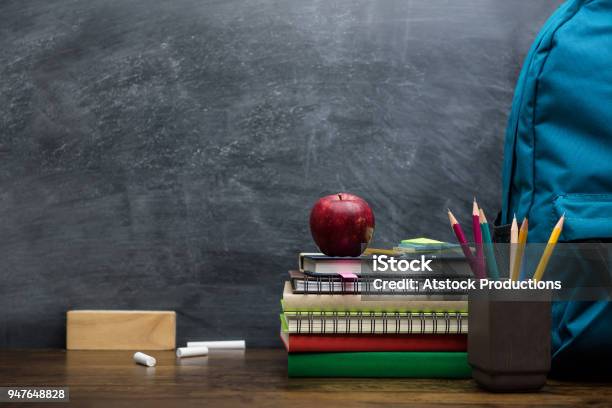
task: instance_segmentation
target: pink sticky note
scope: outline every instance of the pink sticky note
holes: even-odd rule
[[[357,280],[357,275],[353,273],[344,272],[340,272],[338,273],[343,280]]]

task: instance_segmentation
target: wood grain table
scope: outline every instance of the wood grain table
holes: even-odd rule
[[[275,349],[250,349],[245,352],[213,352],[207,357],[199,357],[177,360],[173,352],[148,352],[158,359],[157,367],[149,368],[132,363],[132,352],[118,351],[10,350],[0,350],[0,386],[70,386],[70,406],[128,407],[147,406],[184,407],[188,406],[217,407],[249,406],[256,407],[340,407],[344,408],[370,406],[498,406],[612,406],[612,384],[576,383],[550,381],[541,392],[521,394],[493,394],[482,391],[470,380],[360,379],[291,379],[287,377],[285,351]],[[68,405],[59,403],[45,403],[46,407]],[[35,406],[29,403],[22,406]]]

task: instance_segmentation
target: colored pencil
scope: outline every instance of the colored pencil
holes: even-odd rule
[[[511,273],[511,279],[515,281],[519,279],[521,270],[523,256],[527,240],[528,230],[528,220],[526,217],[521,224],[519,231],[518,238],[518,243],[516,248],[515,259]]]
[[[468,262],[469,263],[473,273],[478,277],[479,277],[475,268],[475,262],[468,243],[464,233],[460,225],[450,210],[448,208],[448,215],[451,225],[459,243]]]
[[[549,239],[539,263],[533,276],[533,280],[537,281],[541,280],[543,276],[550,258],[553,252],[555,247],[563,228],[564,218],[563,214],[555,226],[552,231]]]
[[[516,251],[518,243],[518,227],[516,217],[516,215],[514,215],[511,228],[510,241],[510,257],[509,276],[512,280],[512,273],[514,269],[514,265],[516,256]]]
[[[472,218],[473,236],[476,249],[476,259],[475,263],[478,270],[477,276],[482,276],[486,277],[484,254],[482,236],[481,225],[480,227],[479,207],[474,196]]]
[[[489,225],[483,210],[481,208],[479,211],[480,221],[480,225],[482,232],[488,271],[488,275],[491,279],[495,280],[499,280],[499,272],[495,255],[494,248],[490,232]]]

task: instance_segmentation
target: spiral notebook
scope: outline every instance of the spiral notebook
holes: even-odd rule
[[[409,278],[414,281],[418,288],[422,288],[425,281],[432,278],[464,281],[474,276],[466,262],[463,268],[458,269],[454,273],[444,274],[433,274],[426,276],[416,276],[408,274],[398,275],[362,275],[349,279],[338,274],[334,276],[328,274],[324,275],[293,270],[289,271],[289,275],[293,292],[297,294],[359,294],[363,293],[405,296],[409,295],[420,296],[440,296],[440,299],[457,300],[466,299],[467,290],[442,290],[436,289],[416,290],[409,287],[397,289],[374,290],[373,281],[382,277],[388,280]]]
[[[425,294],[408,294],[401,296],[368,296],[357,294],[316,294],[294,293],[289,282],[285,282],[281,304],[284,311],[329,311],[394,312],[466,312],[468,307],[467,296],[458,294],[453,295]]]
[[[311,334],[315,333],[322,334],[385,334],[389,333],[398,334],[456,334],[467,333],[468,329],[467,313],[457,312],[453,313],[447,312],[355,312],[311,312],[285,311],[281,316],[281,323],[283,331],[293,334]]]
[[[364,255],[357,257],[332,257],[319,253],[300,253],[298,260],[298,270],[313,276],[328,277],[336,277],[341,273],[347,273],[364,276],[373,274],[373,255]],[[441,276],[455,276],[472,272],[463,254],[460,254],[455,251],[435,251],[431,253],[427,253],[427,259],[433,260],[430,264],[434,270],[433,274]],[[420,256],[426,254],[417,252],[410,254],[400,254],[394,257],[398,259],[409,260],[420,259]],[[410,274],[414,277],[428,277],[432,272],[418,272]],[[397,271],[396,276],[406,275]]]
[[[316,334],[289,334],[281,330],[280,337],[288,353],[352,352],[368,352],[401,351],[413,352],[418,351],[450,351],[465,352],[467,348],[467,335],[463,334],[389,334],[385,335],[369,334],[328,334],[324,335]]]

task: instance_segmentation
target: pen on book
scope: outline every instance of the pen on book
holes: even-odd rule
[[[460,225],[457,220],[452,213],[450,209],[448,209],[448,216],[452,227],[457,239],[470,266],[472,270],[476,277],[479,277],[475,268],[475,264],[473,254],[472,254],[468,243],[464,233]]]
[[[563,214],[555,226],[552,231],[549,239],[539,263],[533,276],[533,278],[536,282],[542,279],[543,276],[550,258],[553,252],[563,228],[564,218]]]
[[[474,197],[472,214],[472,218],[473,236],[475,244],[476,250],[476,267],[478,271],[478,276],[486,277],[486,273],[483,247],[481,226],[480,225],[479,208],[475,197]]]
[[[484,246],[485,250],[486,260],[488,271],[488,275],[491,279],[495,280],[499,280],[499,272],[495,255],[494,246],[491,236],[488,222],[485,215],[483,210],[481,209],[479,210],[480,220],[480,224],[482,231]]]
[[[518,242],[518,227],[516,217],[516,215],[514,215],[511,227],[510,240],[510,262],[508,275],[510,279],[515,280],[512,275],[514,268],[516,253]]]

